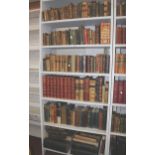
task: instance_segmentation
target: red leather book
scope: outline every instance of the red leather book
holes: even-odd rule
[[[71,99],[71,77],[67,77],[67,90],[66,95],[67,93],[67,99]]]
[[[122,43],[125,44],[126,44],[126,25],[123,25],[122,28]]]
[[[86,77],[84,80],[84,100],[87,101],[89,100],[89,77]]]
[[[68,95],[67,94],[68,87],[67,82],[67,77],[64,77],[64,97],[66,100]]]
[[[46,81],[46,76],[43,76],[42,80],[43,88],[43,95],[44,97],[47,96],[47,93],[46,90],[47,92],[46,87],[46,83],[47,79]]]
[[[49,88],[50,90],[49,97],[52,97],[53,90],[52,79],[53,81],[52,75],[49,80]]]
[[[62,87],[62,91],[61,89],[62,93],[62,98],[65,98],[65,79],[63,75],[62,78],[62,82],[63,80]]]
[[[72,76],[71,81],[72,85],[71,83],[72,88],[71,95],[71,99],[75,99],[75,78],[73,77]]]
[[[46,81],[47,94],[47,97],[50,97],[50,76],[47,76]]]
[[[124,89],[123,80],[119,80],[118,93],[118,103],[123,103],[124,101]]]
[[[60,83],[59,78],[61,77],[57,76],[56,79],[56,98],[59,98],[59,94],[60,96],[59,91]]]
[[[57,90],[56,80],[57,76],[53,76],[53,97],[57,98],[56,97],[56,88]]]
[[[88,32],[86,28],[84,28],[84,44],[88,44]]]
[[[59,94],[59,98],[63,98],[63,77],[60,77],[60,87]]]
[[[126,80],[124,80],[123,83],[124,97],[123,103],[126,104]]]
[[[118,98],[119,90],[118,89],[119,85],[119,81],[117,80],[114,81],[114,86],[113,99],[113,103],[118,103]]]

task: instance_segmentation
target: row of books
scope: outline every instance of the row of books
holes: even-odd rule
[[[125,74],[126,72],[126,53],[116,53],[115,56],[115,73],[120,73]]]
[[[113,111],[112,116],[112,126],[111,130],[114,132],[126,133],[126,114],[122,114],[115,111]]]
[[[50,97],[66,99],[70,99],[84,101],[88,101],[92,102],[96,101],[97,102],[108,103],[108,99],[109,83],[104,77],[96,77],[98,78],[87,77],[81,78],[83,77],[62,76],[54,76],[46,75],[44,76],[43,77],[43,96],[46,97]]]
[[[126,25],[124,24],[117,24],[116,27],[116,43],[119,44],[126,44]]]
[[[65,6],[58,8],[51,8],[43,11],[42,14],[42,20],[45,21],[60,20],[64,19],[81,18],[93,17],[102,16],[110,16],[111,6],[111,4],[109,0],[104,0],[103,3],[95,1],[87,2],[89,1],[83,0],[85,1],[75,4],[71,3]]]
[[[80,132],[66,130],[52,127],[48,127],[46,126],[45,128],[47,132],[48,136],[44,139],[44,147],[55,150],[67,153],[71,147],[71,154],[77,155],[81,154],[86,155],[98,155],[100,145],[102,136],[97,135],[93,134],[88,134]],[[105,139],[103,143],[102,145],[105,145]],[[72,146],[72,147],[69,146],[73,145]]]
[[[126,16],[126,0],[117,0],[117,16]]]
[[[124,104],[126,103],[126,80],[123,80],[115,77],[114,84],[113,100],[113,103],[117,103]]]
[[[29,5],[29,10],[33,10],[41,8],[40,7],[40,1],[36,1],[34,2],[30,2]]]
[[[71,125],[75,126],[86,127],[94,128],[102,130],[106,130],[107,111],[107,109],[105,106],[104,109],[94,108],[87,106],[88,107],[76,106],[72,104],[63,103],[59,103],[47,102],[44,106],[44,111],[45,121],[54,123]]]
[[[110,142],[111,140],[110,145],[110,154],[113,155],[126,155],[126,138],[125,137],[115,136],[111,136],[111,138]]]
[[[82,56],[78,55],[56,55],[52,54],[50,55],[46,55],[44,59],[43,60],[43,70],[46,71],[52,71],[69,72],[94,72],[105,73],[109,73],[110,58],[109,54],[97,54],[96,56],[90,55],[86,55]]]
[[[61,30],[55,31],[48,33],[43,33],[43,45],[70,45],[87,44],[110,44],[110,42],[111,26],[110,22],[101,22],[101,24],[100,25],[83,27],[85,26],[71,28],[66,30]]]

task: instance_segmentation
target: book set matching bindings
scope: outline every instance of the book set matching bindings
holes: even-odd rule
[[[67,99],[79,101],[83,101],[96,102],[108,104],[109,82],[107,78],[100,76],[96,77],[88,76],[83,77],[67,76],[44,75],[42,79],[43,83],[43,97],[48,97],[62,99]],[[81,106],[70,104],[63,102],[48,102],[44,104],[44,118],[45,122],[60,124],[70,125],[78,127],[84,127],[102,130],[106,130],[107,112],[107,107],[101,108],[95,108],[87,106]],[[100,150],[104,154],[105,140],[105,136],[99,136],[94,134],[90,134],[55,128],[46,126],[46,130],[48,135],[44,140],[44,147],[63,152],[68,152],[75,155],[98,155]],[[92,26],[84,26],[68,28],[64,30],[60,30],[49,32],[43,32],[43,46],[54,45],[76,45],[99,44],[110,44],[111,36],[111,23],[107,21],[101,21],[100,24]],[[47,54],[43,60],[43,71],[62,72],[99,73],[105,73],[109,74],[110,62],[110,54],[102,52],[104,54],[90,55],[69,55]],[[76,4],[72,4],[72,3],[60,8],[52,8],[42,11],[42,21],[50,21],[67,19],[95,17],[106,16],[110,16],[110,4],[108,0],[104,0],[103,3],[98,1],[92,1],[88,2],[86,1]],[[113,96],[113,103],[122,104],[126,104],[126,80],[125,79],[115,77],[114,81]],[[122,133],[126,133],[126,114],[125,114],[113,109],[112,116],[111,132]],[[110,145],[110,155],[126,155],[126,138],[118,136],[111,136]],[[116,48],[115,55],[115,61],[114,74],[126,74],[126,52],[125,48]],[[116,44],[126,44],[126,24],[118,23],[116,25]],[[118,0],[117,7],[117,16],[126,16],[126,4],[124,0]],[[50,155],[50,151],[46,151],[46,155]]]

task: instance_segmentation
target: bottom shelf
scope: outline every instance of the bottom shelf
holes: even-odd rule
[[[44,148],[45,151],[49,151],[61,154],[66,155],[73,155],[69,153],[66,153],[58,151],[51,149],[49,149],[45,147]]]

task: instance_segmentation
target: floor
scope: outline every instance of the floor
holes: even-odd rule
[[[29,146],[31,151],[31,155],[42,155],[42,154],[41,151],[42,153],[41,148],[41,139],[36,137],[30,136],[29,137]],[[47,152],[46,155],[60,155],[60,154],[49,152]]]

